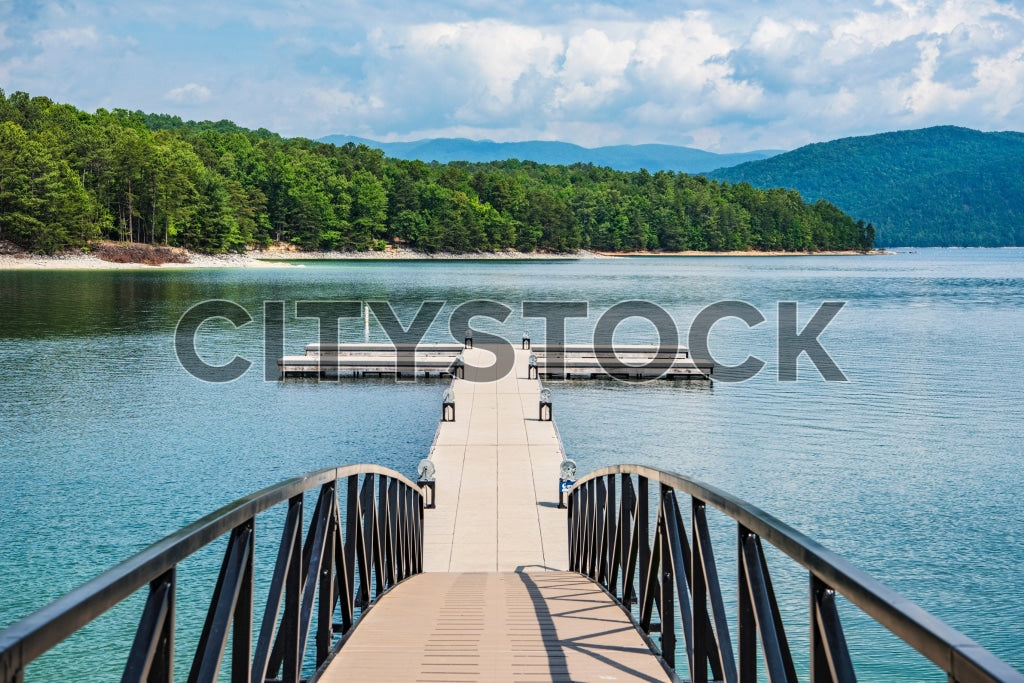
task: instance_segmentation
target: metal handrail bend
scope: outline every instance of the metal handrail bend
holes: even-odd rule
[[[400,474],[380,466],[363,464],[318,470],[250,494],[175,532],[34,613],[0,632],[0,683],[22,683],[29,663],[145,586],[150,590],[121,681],[172,682],[175,624],[176,567],[182,560],[228,533],[230,537],[188,681],[216,681],[229,637],[232,632],[231,675],[232,683],[260,683],[271,679],[298,683],[314,610],[318,616],[315,637],[317,667],[327,660],[338,634],[347,634],[362,612],[390,587],[423,569],[423,498],[418,486]],[[255,516],[287,501],[288,509],[256,648],[252,653]],[[321,489],[303,542],[303,493],[317,488]],[[346,490],[346,517],[342,522],[338,493],[342,485]],[[341,623],[335,623],[334,615],[340,606]]]
[[[759,639],[770,681],[796,681],[796,674],[761,544],[763,539],[808,570],[810,583],[810,681],[856,681],[835,602],[837,592],[947,673],[949,681],[971,682],[1024,681],[1024,675],[972,640],[820,544],[762,510],[718,488],[686,476],[639,465],[618,465],[597,470],[578,481],[570,492],[568,520],[570,567],[604,586],[626,608],[638,603],[640,628],[648,633],[660,631],[661,657],[674,668],[677,620],[681,622],[691,681],[707,681],[710,667],[712,679],[730,682],[756,680]],[[736,623],[737,652],[735,657],[705,514],[708,504],[737,522],[738,605]],[[659,486],[657,514],[653,536],[650,529],[648,492],[650,483]],[[691,529],[688,538],[675,492],[690,495]],[[652,621],[656,610],[662,623]]]

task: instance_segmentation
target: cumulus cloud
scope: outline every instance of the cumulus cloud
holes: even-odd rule
[[[24,89],[87,108],[118,106],[157,111],[188,107],[189,117],[231,118],[244,125],[272,127],[284,134],[313,137],[338,132],[395,140],[436,134],[498,139],[563,139],[588,145],[649,142],[688,143],[724,151],[757,148],[783,148],[840,136],[945,123],[988,129],[1024,129],[1024,19],[1019,4],[990,0],[856,0],[852,3],[772,3],[753,15],[738,1],[562,4],[527,0],[457,0],[430,6],[405,0],[349,0],[319,5],[302,0],[253,0],[243,8],[206,8],[200,0],[132,9],[127,0],[37,3],[32,13],[0,13],[0,72],[5,90]]]
[[[45,48],[58,47],[65,49],[84,48],[96,46],[100,40],[98,32],[94,26],[86,26],[84,27],[72,27],[39,31],[35,37],[35,43]]]
[[[173,103],[189,105],[200,104],[208,101],[212,96],[210,89],[202,85],[192,82],[179,87],[173,88],[165,93],[164,99]]]
[[[602,106],[614,93],[624,91],[627,87],[627,71],[636,49],[635,40],[614,40],[601,30],[589,28],[569,39],[558,75],[559,84],[552,94],[552,105],[559,109],[578,107],[592,109]]]

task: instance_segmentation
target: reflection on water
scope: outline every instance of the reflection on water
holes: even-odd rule
[[[638,462],[683,472],[734,492],[822,542],[1023,669],[1024,601],[1005,588],[1024,586],[1024,556],[1016,539],[1024,448],[1019,419],[1023,411],[1024,251],[921,251],[917,254],[883,257],[614,259],[570,262],[339,262],[288,269],[230,271],[0,272],[0,491],[5,502],[0,533],[0,625],[16,620],[176,528],[245,493],[299,473],[330,465],[373,460],[411,475],[434,435],[442,385],[435,381],[263,382],[262,301],[287,301],[286,353],[293,354],[318,336],[316,320],[293,318],[295,300],[388,300],[407,325],[424,299],[447,302],[426,339],[449,342],[448,314],[464,301],[488,298],[513,309],[506,322],[477,318],[473,325],[517,341],[526,327],[538,344],[544,339],[543,320],[522,318],[522,301],[586,301],[591,315],[566,321],[569,341],[589,341],[599,315],[622,300],[647,299],[670,312],[684,341],[691,320],[705,305],[730,298],[751,303],[768,319],[752,329],[739,320],[722,320],[711,329],[710,348],[720,363],[737,364],[752,354],[768,362],[764,371],[746,383],[687,383],[551,382],[562,441],[583,472],[608,463]],[[850,381],[826,383],[803,357],[797,382],[777,381],[777,312],[778,301],[797,301],[801,326],[824,300],[848,303],[819,339]],[[237,330],[225,321],[208,321],[197,334],[198,350],[209,364],[227,363],[237,354],[255,361],[253,369],[232,384],[199,383],[178,366],[173,349],[174,325],[188,307],[212,297],[237,301],[255,320]],[[930,669],[848,609],[843,614],[858,670],[865,680],[925,679]],[[126,607],[68,645],[77,657],[115,669],[101,643],[130,628],[138,612]],[[791,641],[806,642],[804,578],[773,556],[778,585],[793,585],[784,598]],[[653,325],[630,318],[616,332],[615,341],[657,341]],[[77,677],[52,656],[35,671],[36,681]],[[342,319],[341,339],[362,340],[362,319]],[[374,320],[370,338],[385,339]]]

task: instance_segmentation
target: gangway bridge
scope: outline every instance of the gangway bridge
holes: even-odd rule
[[[464,348],[462,367],[446,390],[435,440],[416,481],[372,463],[329,468],[288,480],[245,497],[181,529],[0,633],[0,683],[32,681],[34,661],[103,613],[141,591],[145,598],[132,644],[123,655],[123,680],[255,683],[317,681],[757,681],[854,681],[857,677],[842,625],[839,595],[917,650],[951,681],[1024,681],[1024,674],[800,532],[733,495],[683,475],[637,465],[617,465],[575,479],[552,419],[551,403],[525,349],[515,349],[514,370],[503,375],[489,367],[487,348]],[[184,656],[175,641],[181,618],[175,606],[182,591],[210,591],[210,586],[180,586],[179,563],[211,544],[223,544],[223,557],[199,640]],[[804,574],[806,652],[794,658],[766,558],[765,545]],[[284,520],[273,564],[254,560],[257,519],[273,508]],[[735,541],[713,548],[708,516],[732,526]],[[735,570],[735,604],[726,605],[721,578],[727,561]],[[257,585],[268,585],[265,603],[256,606]]]

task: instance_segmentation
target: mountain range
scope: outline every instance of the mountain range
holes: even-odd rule
[[[527,160],[545,164],[566,165],[577,163],[589,163],[625,171],[675,171],[693,174],[703,174],[719,168],[767,158],[779,153],[779,150],[765,150],[742,153],[719,154],[689,147],[655,144],[623,145],[588,148],[565,142],[542,141],[500,142],[459,138],[439,138],[405,142],[382,142],[345,135],[330,135],[319,140],[340,146],[350,142],[380,149],[389,157],[402,159],[444,163],[456,161],[479,162],[502,161],[510,159]]]
[[[842,139],[810,145],[771,158],[719,169],[708,175],[732,183],[746,182],[758,188],[783,187],[795,189],[809,202],[824,198],[856,218],[874,223],[877,246],[1003,247],[1024,245],[1024,134],[1016,132],[983,132],[949,125]]]

